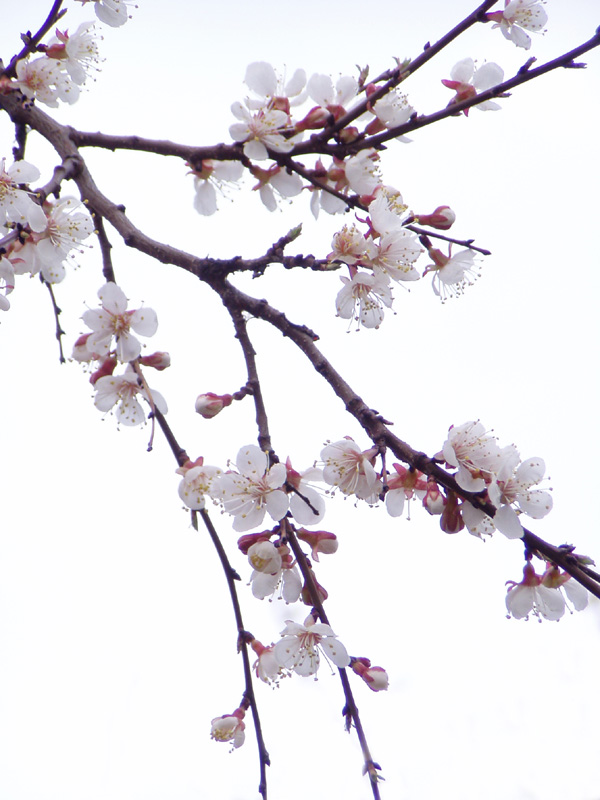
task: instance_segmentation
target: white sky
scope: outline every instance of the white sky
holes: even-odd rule
[[[87,377],[76,363],[59,366],[51,306],[39,282],[21,277],[0,326],[3,365],[0,562],[0,797],[4,800],[246,800],[257,797],[258,769],[251,722],[245,746],[233,754],[209,739],[210,719],[235,709],[244,691],[233,618],[217,560],[203,532],[194,533],[178,499],[174,460],[160,436],[147,454],[149,427],[117,431],[115,420],[96,411]],[[427,280],[395,295],[395,315],[388,313],[380,331],[346,332],[347,324],[333,315],[340,277],[271,268],[261,281],[236,281],[318,331],[324,352],[365,400],[393,422],[395,433],[429,454],[441,448],[448,426],[479,417],[506,444],[515,441],[523,455],[545,458],[556,504],[550,516],[530,527],[552,543],[575,542],[580,552],[600,557],[593,477],[598,444],[598,257],[593,235],[597,226],[599,53],[591,52],[587,70],[560,71],[516,90],[499,111],[448,119],[384,153],[383,173],[416,212],[449,203],[459,216],[451,233],[492,249],[480,280],[460,300],[440,305]],[[416,506],[411,522],[337,500],[322,525],[340,536],[340,551],[319,564],[317,576],[330,593],[327,609],[334,629],[353,655],[366,655],[390,673],[390,691],[375,696],[358,679],[352,683],[373,754],[384,770],[383,797],[411,800],[599,800],[600,604],[555,624],[506,620],[504,582],[522,575],[522,546],[497,534],[485,545],[466,533],[448,537]],[[373,76],[437,38],[473,8],[466,0],[327,4],[204,4],[142,0],[125,29],[103,29],[106,64],[77,106],[56,111],[56,118],[80,128],[206,144],[229,140],[230,103],[244,97],[245,65],[265,59],[280,69],[347,74],[368,62]],[[121,247],[111,231],[117,280],[133,303],[156,308],[160,326],[148,347],[172,352],[173,367],[150,381],[168,399],[170,424],[190,455],[221,465],[255,437],[251,402],[238,403],[211,422],[198,418],[192,406],[199,391],[234,391],[245,382],[243,363],[221,303],[191,276]],[[201,218],[192,209],[192,181],[181,162],[137,153],[85,153],[100,186],[149,235],[199,255],[258,255],[291,227],[303,221],[304,235],[290,251],[325,255],[346,217],[311,217],[305,195],[271,215],[246,185],[214,218]],[[271,798],[370,797],[356,739],[342,731],[340,682],[322,667],[318,682],[295,677],[275,691],[257,686],[264,733],[273,764],[268,774]],[[352,434],[365,448],[369,443],[332,393],[279,335],[257,322],[251,324],[277,453],[302,468],[317,459],[324,441]],[[495,60],[511,75],[528,58],[488,25],[456,42],[405,85],[411,102],[421,114],[443,107],[451,96],[440,82],[461,57]],[[548,2],[548,34],[535,37],[531,53],[545,61],[591,37],[598,21],[595,1]],[[227,518],[214,516],[239,573],[246,627],[265,643],[276,640],[286,618],[302,620],[306,609],[253,600],[245,583],[250,572]],[[102,283],[99,253],[94,247],[56,290],[68,349],[84,327],[80,317]],[[39,25],[51,3],[33,0],[4,11],[0,52],[6,63],[20,45],[19,32]],[[26,153],[48,180],[57,158],[32,136]],[[0,156],[10,157],[13,130],[0,120]],[[78,6],[67,18],[71,30],[91,14]]]

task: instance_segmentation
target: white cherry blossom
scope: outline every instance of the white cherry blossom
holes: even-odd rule
[[[304,69],[297,69],[290,80],[286,82],[279,76],[271,64],[267,62],[252,62],[246,69],[245,82],[249,89],[257,95],[258,99],[247,99],[248,108],[256,109],[268,106],[279,108],[289,113],[290,107],[299,105],[307,98],[304,89],[306,82],[306,73]]]
[[[141,351],[141,343],[130,333],[130,329],[143,336],[152,336],[156,331],[158,323],[155,311],[149,307],[131,311],[127,310],[127,299],[122,289],[114,283],[107,283],[97,292],[102,304],[101,310],[87,310],[82,316],[83,321],[93,330],[87,344],[89,349],[102,355],[107,354],[111,348],[113,337],[116,337],[116,354],[120,362],[128,362],[137,358]]]
[[[280,133],[288,127],[288,116],[285,112],[275,109],[263,108],[253,113],[238,101],[231,106],[232,113],[242,122],[232,124],[229,129],[230,134],[234,141],[244,143],[244,152],[247,157],[259,161],[269,159],[268,149],[281,153],[287,153],[293,148],[296,138],[286,138]]]
[[[274,520],[281,520],[288,510],[288,496],[282,488],[286,480],[286,467],[282,464],[275,464],[268,469],[268,456],[255,445],[249,445],[240,449],[236,459],[237,472],[231,471],[225,473],[217,482],[214,488],[213,496],[221,502],[225,511],[235,517],[233,525],[235,531],[243,532],[261,524],[267,511]]]
[[[378,328],[384,318],[384,306],[390,308],[393,301],[390,287],[386,276],[357,271],[351,279],[344,276],[339,276],[344,285],[336,297],[336,305],[337,315],[344,319],[354,319],[367,328]]]
[[[494,28],[499,28],[506,39],[513,42],[517,46],[528,50],[531,46],[531,39],[525,31],[540,32],[546,23],[548,18],[540,0],[505,0],[506,6],[504,11],[491,12],[486,15],[487,19],[495,21]]]
[[[274,645],[273,652],[280,666],[294,671],[301,676],[308,676],[316,673],[320,664],[320,652],[337,667],[342,668],[349,665],[350,659],[344,646],[337,638],[330,626],[322,623],[315,623],[315,619],[310,614],[302,625],[287,619],[285,628],[281,633],[282,639]]]
[[[519,455],[515,448],[513,454],[506,458],[495,476],[494,480],[488,487],[489,500],[499,509],[494,516],[494,525],[509,538],[520,538],[524,534],[518,513],[523,513],[535,519],[540,519],[550,512],[553,504],[552,497],[548,492],[531,488],[543,479],[545,471],[545,462],[540,458],[531,458],[519,464]]]
[[[50,40],[46,53],[47,57],[56,60],[58,68],[64,70],[75,84],[83,86],[91,70],[98,70],[98,65],[101,61],[97,42],[98,38],[94,32],[94,23],[85,22],[80,24],[75,33],[69,35],[68,31],[62,32],[56,30],[56,37]]]
[[[94,4],[94,8],[96,15],[100,21],[112,27],[119,27],[125,24],[128,19],[128,10],[127,6],[132,5],[138,7],[128,0],[95,0]],[[79,0],[86,3],[89,0]]]
[[[502,466],[502,452],[497,444],[496,438],[487,434],[481,422],[477,421],[470,421],[458,426],[452,426],[449,430],[448,436],[441,452],[446,462],[451,466],[458,468],[456,479],[460,487],[467,491],[477,492],[486,488],[486,478],[490,478]]]
[[[213,483],[224,473],[220,468],[203,464],[205,460],[201,457],[193,462],[188,462],[175,471],[183,476],[178,488],[178,494],[187,507],[193,510],[202,510],[205,506],[205,496],[211,494]]]
[[[423,274],[424,277],[428,272],[433,272],[432,285],[434,292],[444,304],[448,298],[462,295],[466,287],[472,285],[479,276],[474,264],[474,251],[469,249],[460,251],[453,255],[447,256],[435,248],[430,248],[428,252],[434,263],[427,266]]]
[[[565,601],[558,588],[551,588],[542,584],[543,577],[536,574],[532,565],[528,562],[524,568],[524,576],[520,584],[510,581],[506,601],[506,606],[510,615],[517,619],[525,619],[532,612],[539,618],[544,618],[550,620],[559,620],[565,613]]]
[[[210,159],[206,159],[201,162],[201,170],[190,170],[194,177],[194,186],[195,190],[194,207],[199,214],[206,216],[213,215],[217,210],[217,190],[224,195],[228,187],[235,185],[241,178],[243,173],[243,167],[240,161],[218,161]]]
[[[137,398],[138,394],[145,398],[149,404],[154,406],[163,414],[167,413],[167,405],[162,395],[154,390],[150,390],[151,400],[149,394],[140,384],[137,374],[129,366],[123,375],[109,375],[101,377],[95,382],[94,386],[96,393],[94,404],[100,411],[107,412],[118,404],[116,412],[117,421],[126,426],[135,426],[145,421],[145,413]]]
[[[6,222],[27,225],[35,232],[45,231],[47,221],[46,217],[40,205],[33,200],[29,191],[18,188],[20,184],[26,184],[39,179],[40,173],[37,167],[23,160],[15,162],[6,169],[6,161],[4,157],[0,162],[0,226]]]
[[[442,84],[457,92],[451,103],[456,103],[471,98],[500,84],[504,78],[504,72],[500,66],[492,62],[487,62],[476,68],[473,58],[465,58],[454,65],[451,71],[451,80],[442,80]],[[476,105],[477,109],[481,111],[501,109],[500,105],[491,100],[487,100]],[[464,114],[468,115],[469,109],[465,109]]]
[[[308,92],[312,100],[322,107],[327,109],[339,107],[346,109],[348,104],[355,98],[358,91],[358,84],[355,78],[348,76],[342,76],[336,81],[335,88],[331,76],[323,74],[313,74],[309,80],[307,86]]]
[[[372,462],[378,450],[374,447],[362,452],[357,443],[350,438],[345,438],[326,446],[321,452],[321,458],[324,463],[323,478],[328,484],[338,488],[345,494],[349,495],[353,494],[362,499],[369,498],[378,491],[381,485]]]
[[[243,722],[244,712],[243,708],[239,708],[232,714],[214,718],[211,722],[211,738],[219,742],[231,742],[234,749],[238,748],[244,743],[245,737],[245,723]]]

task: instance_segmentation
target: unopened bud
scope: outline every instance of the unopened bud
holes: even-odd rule
[[[171,361],[170,354],[163,351],[159,351],[140,358],[141,365],[154,368],[159,371],[161,371],[167,368],[171,365]]]
[[[331,554],[337,551],[339,543],[335,534],[324,531],[309,531],[303,528],[297,531],[297,538],[305,542],[310,546],[312,551],[311,556],[315,561],[319,562],[318,553]]]
[[[431,515],[438,515],[442,514],[446,502],[445,498],[441,492],[437,483],[432,479],[427,480],[427,486],[426,493],[422,501],[425,508]]]
[[[112,375],[117,365],[117,360],[115,357],[109,356],[102,361],[98,369],[93,372],[90,377],[90,383],[94,386],[99,378]]]
[[[228,394],[223,395],[219,395],[209,392],[198,396],[195,403],[195,411],[205,418],[209,419],[221,412],[224,407],[229,406],[232,402],[232,396]]]
[[[387,673],[383,668],[376,666],[372,667],[369,658],[360,658],[352,659],[351,663],[351,667],[355,673],[361,677],[372,691],[388,690],[389,680]]]
[[[445,230],[449,229],[455,221],[456,217],[455,212],[448,206],[438,206],[432,214],[424,215],[415,215],[415,219],[418,220],[419,224],[427,225],[436,229]]]
[[[446,503],[443,510],[440,521],[440,526],[443,531],[450,534],[458,532],[464,528],[465,524],[463,520],[458,502],[458,498],[456,494],[449,491],[447,496]]]

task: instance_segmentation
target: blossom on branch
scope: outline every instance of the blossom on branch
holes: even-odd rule
[[[297,69],[290,80],[284,83],[270,63],[266,62],[252,62],[246,69],[245,82],[249,89],[257,95],[259,99],[247,99],[246,104],[251,109],[257,109],[265,107],[278,109],[289,114],[291,106],[296,106],[304,102],[306,95],[304,88],[306,84],[306,73],[304,69]]]
[[[286,480],[286,467],[282,464],[275,464],[268,468],[268,456],[255,445],[249,445],[240,449],[236,459],[237,472],[228,471],[221,477],[214,488],[213,496],[221,502],[225,511],[235,517],[233,525],[234,530],[241,532],[248,530],[261,524],[267,511],[276,522],[284,517],[288,509],[288,496],[282,488]]]
[[[328,484],[338,488],[345,494],[349,495],[353,494],[362,499],[370,499],[373,495],[378,494],[382,487],[373,464],[378,451],[376,446],[362,452],[358,445],[348,436],[347,438],[327,445],[321,452],[321,458],[324,463],[323,478]]]
[[[492,27],[499,28],[506,39],[513,42],[517,46],[529,50],[531,46],[531,39],[525,31],[540,32],[546,23],[548,18],[540,0],[505,0],[505,11],[487,12],[486,18],[497,23]]]
[[[67,31],[62,32],[57,29],[55,38],[51,39],[45,53],[48,58],[55,59],[59,68],[65,71],[73,82],[78,85],[83,85],[92,69],[98,70],[97,65],[101,60],[97,43],[97,38],[94,34],[94,23],[84,22],[77,29],[74,34],[69,35]]]
[[[474,265],[474,251],[469,249],[460,251],[452,257],[450,249],[448,257],[436,248],[429,248],[428,252],[433,261],[424,271],[423,278],[428,272],[433,272],[432,285],[435,294],[440,297],[443,304],[450,297],[457,297],[463,294],[466,287],[472,285],[479,276]]]
[[[194,207],[199,214],[206,216],[212,216],[217,210],[217,188],[223,195],[228,186],[233,185],[242,177],[243,167],[240,161],[218,161],[211,159],[203,159],[199,170],[191,169],[189,174],[194,175],[194,186],[195,190]]]
[[[135,426],[145,421],[145,414],[137,399],[138,394],[145,398],[152,408],[156,407],[163,415],[167,413],[167,404],[161,394],[153,390],[147,391],[143,386],[138,376],[129,365],[121,376],[109,375],[98,378],[94,385],[96,392],[94,404],[100,411],[107,412],[118,404],[116,415],[118,423],[128,426]]]
[[[390,308],[393,301],[391,290],[385,277],[355,270],[351,279],[340,275],[340,280],[344,283],[344,287],[340,290],[336,298],[336,304],[337,316],[350,320],[354,319],[366,328],[378,328],[384,318],[384,306]]]
[[[241,121],[230,126],[229,131],[232,138],[237,142],[244,143],[244,153],[248,158],[260,161],[269,159],[268,148],[278,153],[287,153],[293,148],[295,141],[282,135],[283,131],[289,130],[289,117],[285,112],[270,108],[262,108],[252,114],[242,103],[236,102],[231,107],[232,113]]]
[[[456,427],[451,426],[445,443],[440,454],[450,466],[459,468],[455,478],[459,486],[466,491],[475,492],[481,491],[486,488],[486,484],[502,465],[502,453],[497,444],[496,438],[487,434],[481,422],[470,421]]]
[[[82,316],[83,321],[93,330],[87,342],[87,348],[104,356],[109,353],[114,336],[116,340],[116,355],[120,362],[128,362],[137,358],[141,352],[141,343],[130,333],[130,329],[143,336],[152,336],[156,332],[158,324],[155,311],[149,307],[132,311],[127,310],[127,299],[122,289],[114,283],[107,283],[97,292],[102,304],[101,310],[87,310]]]
[[[503,69],[493,62],[487,62],[477,69],[472,58],[465,58],[457,63],[451,70],[451,80],[445,79],[441,81],[443,85],[455,91],[455,97],[451,100],[449,106],[462,101],[476,97],[477,95],[502,83],[504,76]],[[474,106],[479,110],[497,110],[502,107],[490,99]],[[463,113],[468,116],[469,108],[465,108]]]
[[[506,606],[510,615],[517,619],[527,619],[531,611],[541,621],[541,617],[551,620],[558,620],[563,616],[567,606],[561,590],[565,593],[575,610],[582,610],[587,606],[588,600],[587,590],[571,577],[568,573],[560,571],[555,565],[549,564],[543,575],[538,575],[530,562],[527,562],[524,568],[522,581],[518,584],[512,581],[506,582],[509,587],[506,599]]]
[[[545,472],[545,462],[540,458],[531,458],[519,464],[520,457],[515,447],[513,452],[509,452],[487,489],[490,500],[498,509],[493,519],[495,526],[509,538],[520,538],[523,534],[523,529],[518,515],[523,513],[535,519],[541,519],[549,513],[553,504],[552,497],[548,492],[530,488],[541,482]]]
[[[4,167],[7,159],[3,158],[0,162],[0,225],[11,223],[27,225],[35,232],[45,231],[47,219],[40,205],[33,200],[29,191],[19,188],[21,184],[27,184],[40,178],[40,173],[37,167],[23,160],[14,162],[9,168]]]
[[[302,676],[308,676],[316,673],[320,664],[320,652],[337,667],[342,668],[349,665],[350,659],[344,646],[338,639],[329,625],[315,622],[313,616],[309,615],[302,624],[287,620],[285,629],[281,633],[282,639],[274,645],[273,652],[277,661],[281,667],[292,670]]]
[[[215,718],[211,721],[211,738],[219,742],[232,742],[232,749],[237,748],[244,744],[245,736],[245,724],[243,721],[245,714],[245,709],[240,707],[231,714],[222,716]]]
[[[187,507],[193,510],[202,510],[205,506],[205,496],[211,494],[212,484],[224,473],[219,467],[204,465],[204,460],[202,456],[193,462],[189,461],[177,469],[177,473],[183,476],[178,488],[178,494]]]
[[[389,679],[387,673],[382,667],[376,666],[371,666],[371,661],[367,658],[362,657],[358,658],[351,658],[350,666],[355,673],[361,677],[372,691],[384,691],[388,689],[389,683]]]

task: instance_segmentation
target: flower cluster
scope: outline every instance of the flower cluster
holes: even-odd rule
[[[92,332],[80,336],[76,342],[72,355],[73,359],[82,363],[98,362],[90,380],[96,390],[95,405],[99,410],[107,412],[117,405],[117,421],[126,426],[134,426],[143,422],[146,417],[137,397],[142,396],[154,412],[155,408],[163,414],[167,413],[167,404],[160,393],[149,388],[141,372],[140,366],[148,366],[160,371],[171,365],[168,353],[158,352],[141,358],[142,345],[131,331],[143,336],[151,336],[156,332],[158,324],[156,314],[152,308],[132,310],[127,309],[127,299],[122,289],[114,283],[107,283],[97,292],[101,302],[101,309],[88,309],[81,317]],[[119,361],[127,365],[123,374],[113,375]]]
[[[5,310],[10,306],[5,296],[13,290],[15,285],[15,275],[38,274],[49,284],[61,283],[66,274],[66,262],[73,257],[74,252],[81,252],[82,241],[90,236],[94,229],[90,216],[82,210],[82,204],[73,197],[65,197],[53,202],[48,200],[41,204],[37,202],[35,192],[24,187],[41,177],[38,168],[25,161],[18,161],[7,167],[5,158],[0,163],[0,236],[3,252],[0,270],[1,309]]]
[[[509,615],[517,619],[527,619],[529,614],[533,613],[541,623],[542,618],[557,621],[563,616],[567,607],[566,599],[570,601],[575,610],[582,610],[588,605],[588,591],[573,579],[569,574],[560,571],[555,565],[549,564],[542,575],[538,575],[530,562],[527,562],[524,568],[522,581],[518,583],[509,580],[506,601],[506,605]]]

